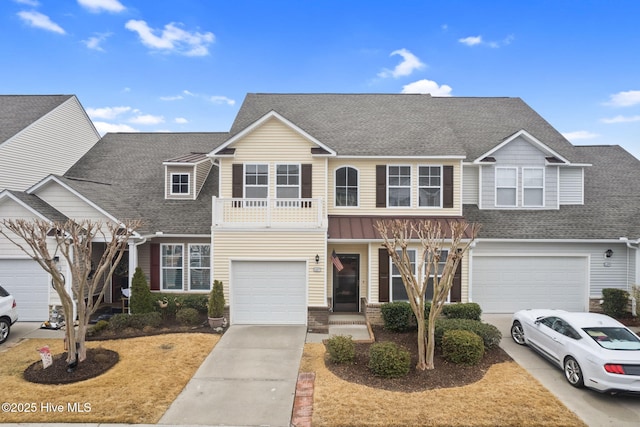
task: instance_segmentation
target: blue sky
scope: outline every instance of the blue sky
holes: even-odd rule
[[[619,144],[640,158],[640,0],[494,0],[442,1],[255,0],[0,0],[0,94],[76,94],[101,133],[120,131],[228,131],[246,92],[304,93],[430,93],[434,96],[495,96],[520,97],[575,144]]]

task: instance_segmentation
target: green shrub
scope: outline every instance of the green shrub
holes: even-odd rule
[[[621,318],[626,315],[629,296],[629,294],[626,290],[606,288],[602,289],[603,299],[602,308],[604,313],[615,318]]]
[[[201,323],[200,315],[196,309],[189,307],[185,307],[187,308],[182,308],[177,311],[176,316],[176,320],[181,324],[187,326],[193,326],[197,325]]]
[[[91,337],[96,335],[107,328],[108,328],[109,325],[109,321],[105,320],[99,320],[97,323],[88,328],[87,332],[87,336]]]
[[[209,295],[208,304],[208,317],[213,318],[220,318],[224,316],[225,299],[223,289],[223,283],[218,280],[214,280],[213,285],[211,291]]]
[[[130,310],[132,314],[142,313],[146,313],[155,311],[157,307],[154,297],[150,290],[143,272],[141,268],[137,266],[132,279],[130,305]]]
[[[371,371],[377,376],[388,378],[397,378],[407,375],[410,369],[410,352],[392,342],[372,343],[369,352],[369,361],[368,366]]]
[[[120,313],[112,316],[109,321],[108,329],[115,331],[121,331],[131,326],[130,317],[133,316],[125,313]]]
[[[327,340],[327,350],[329,354],[330,361],[337,364],[348,363],[353,363],[355,356],[355,344],[351,336],[336,335]]]
[[[491,349],[495,348],[499,345],[502,335],[498,328],[493,325],[470,319],[456,319],[442,318],[436,320],[435,329],[435,340],[437,346],[441,346],[444,333],[449,330],[466,330],[474,333],[482,338],[486,349]]]
[[[390,303],[386,303],[381,306],[381,313],[383,320],[385,329],[395,332],[403,332],[414,329],[416,328],[415,316],[409,302],[392,302]]]
[[[455,303],[453,304],[447,304],[443,306],[442,312],[446,317],[451,318],[456,318],[476,320],[480,321],[482,311],[478,303]]]
[[[442,352],[445,359],[453,363],[467,365],[471,366],[479,363],[483,356],[485,348],[482,338],[470,331],[464,330],[447,330],[444,334],[442,340]]]
[[[156,312],[152,312],[148,313],[145,313],[132,316],[136,317],[140,317],[140,321],[139,321],[142,326],[141,328],[147,327],[156,328],[160,327],[162,324],[162,318],[160,313]]]
[[[146,327],[158,328],[162,323],[162,318],[160,313],[156,312],[152,312],[150,313],[126,314],[117,314],[111,317],[108,327],[110,330],[117,331],[121,331],[127,328],[142,329]]]
[[[208,300],[208,294],[187,294],[176,297],[181,304],[181,308],[191,308],[195,309],[199,313],[203,315],[207,314],[208,306],[207,308]]]

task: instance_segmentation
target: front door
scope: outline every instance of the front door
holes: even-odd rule
[[[359,254],[339,254],[338,257],[343,267],[340,271],[334,266],[333,269],[333,308],[334,312],[359,312]]]

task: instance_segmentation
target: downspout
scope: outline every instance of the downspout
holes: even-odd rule
[[[468,302],[473,302],[472,293],[472,274],[473,270],[472,266],[473,260],[473,249],[474,249],[476,245],[476,241],[474,240],[471,244],[469,248],[468,259],[468,298],[467,296]]]
[[[640,244],[640,240],[631,241],[625,237],[620,237],[620,240],[626,244],[627,248],[631,249],[635,251],[635,257],[634,282],[635,282],[633,286],[637,286],[640,282],[639,276],[640,256],[639,246],[633,246]],[[634,317],[637,316],[637,302],[635,296],[632,291],[631,296],[631,304],[632,302],[631,312]],[[629,263],[627,258],[627,281],[629,276],[628,272],[629,270]]]
[[[143,237],[139,242],[130,243],[129,257],[128,263],[129,265],[128,285],[129,289],[129,303],[127,307],[130,315],[131,300],[133,296],[131,291],[132,287],[132,281],[134,273],[138,263],[138,246],[139,246],[147,242],[147,237]]]

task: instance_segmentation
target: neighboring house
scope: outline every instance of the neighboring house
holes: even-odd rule
[[[31,197],[23,197],[18,193],[29,188],[51,174],[63,174],[101,138],[75,95],[0,95],[0,197],[8,199],[35,199]],[[40,320],[47,317],[47,302],[49,298],[49,283],[46,273],[33,261],[27,258],[19,249],[0,237],[0,281],[16,298],[20,306],[20,319],[25,320]]]
[[[152,289],[164,292],[208,292],[213,278],[223,281],[232,324],[306,324],[310,327],[326,327],[329,311],[366,311],[375,322],[381,303],[406,299],[402,283],[375,231],[376,220],[429,218],[440,223],[446,231],[449,222],[462,219],[483,223],[472,251],[462,261],[449,301],[478,301],[485,312],[508,312],[527,307],[553,307],[585,311],[607,286],[628,289],[638,281],[638,243],[640,223],[635,214],[640,201],[630,190],[640,177],[640,162],[618,146],[575,147],[519,98],[435,98],[428,95],[330,94],[248,94],[229,133],[108,134],[63,176],[50,176],[21,194],[0,195],[0,215],[49,211],[49,215],[114,219],[143,218],[146,223],[129,245],[129,277],[137,265],[145,271]],[[108,300],[116,300],[120,292],[115,282]]]

